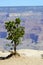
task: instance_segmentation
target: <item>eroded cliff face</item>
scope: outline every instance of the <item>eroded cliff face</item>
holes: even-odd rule
[[[16,20],[14,19],[18,17],[22,20],[21,25],[25,27],[25,34],[23,40],[27,40],[25,39],[31,40],[31,43],[41,43],[43,40],[43,7],[0,7],[0,38],[6,38],[7,36],[7,32],[4,25],[5,25],[5,22],[11,20]]]

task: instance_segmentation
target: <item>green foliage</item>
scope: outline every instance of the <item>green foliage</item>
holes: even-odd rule
[[[5,27],[7,30],[8,34],[8,38],[6,38],[12,40],[12,42],[16,42],[16,45],[18,45],[21,37],[23,37],[24,33],[25,33],[24,28],[25,27],[20,26],[21,20],[18,18],[16,18],[15,21],[10,21],[5,23]]]
[[[6,44],[6,46],[12,46],[10,44]]]
[[[15,19],[15,24],[20,24],[21,20],[18,18]]]

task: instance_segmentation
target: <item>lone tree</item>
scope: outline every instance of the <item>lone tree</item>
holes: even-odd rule
[[[15,21],[11,21],[5,22],[5,28],[7,29],[8,35],[7,39],[13,40],[10,42],[13,43],[14,43],[14,54],[16,54],[16,47],[20,42],[21,37],[23,37],[25,30],[24,32],[24,27],[22,26],[20,26],[21,20],[18,18],[16,18]]]

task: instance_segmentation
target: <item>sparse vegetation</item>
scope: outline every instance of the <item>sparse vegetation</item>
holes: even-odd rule
[[[7,39],[12,40],[11,43],[14,43],[14,55],[16,55],[16,47],[20,42],[21,37],[23,37],[24,33],[25,33],[24,28],[23,26],[20,26],[21,21],[20,18],[16,18],[15,21],[11,21],[5,22],[5,27],[7,30],[8,35]]]

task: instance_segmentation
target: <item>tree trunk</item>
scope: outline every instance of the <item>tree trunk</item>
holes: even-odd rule
[[[16,42],[14,42],[14,53],[16,56]]]

